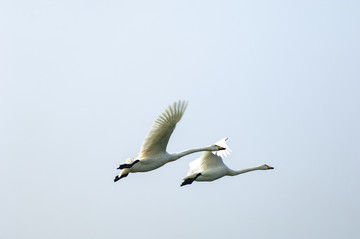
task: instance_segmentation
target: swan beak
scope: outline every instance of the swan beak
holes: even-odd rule
[[[218,149],[219,150],[226,150],[226,148],[216,145],[216,146]]]
[[[274,168],[268,165],[265,166],[269,169],[274,169]]]

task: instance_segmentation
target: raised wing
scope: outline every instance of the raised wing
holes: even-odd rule
[[[187,106],[187,102],[183,101],[179,101],[174,103],[174,104],[170,106],[157,118],[152,126],[149,131],[142,145],[139,155],[140,158],[148,156],[166,152],[166,148],[170,137],[177,124],[182,117],[185,111]]]
[[[222,167],[226,166],[223,162],[221,157],[213,154],[213,153],[208,151],[204,151],[201,157],[189,163],[190,168],[185,179],[190,176],[191,177],[206,170],[213,168]]]
[[[201,172],[210,168],[213,168],[226,165],[222,162],[222,157],[225,157],[229,155],[231,151],[226,142],[228,138],[226,137],[216,142],[215,145],[217,145],[226,148],[226,150],[214,151],[205,151],[203,152],[201,157],[189,163],[190,168],[187,175],[188,176]]]
[[[231,149],[228,146],[226,142],[226,140],[229,138],[225,137],[227,138],[223,138],[214,144],[222,147],[227,149],[226,150],[212,151],[213,154],[218,156],[222,157],[222,158],[227,156],[231,153]]]
[[[200,163],[200,167],[201,171],[203,171],[212,168],[220,167],[225,166],[221,157],[217,155],[215,155],[211,152],[207,152],[209,151],[205,152],[202,155]]]

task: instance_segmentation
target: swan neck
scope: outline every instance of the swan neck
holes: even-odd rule
[[[260,167],[258,166],[256,167],[249,168],[238,170],[231,170],[230,168],[229,173],[230,174],[228,175],[233,176],[245,173],[256,170],[260,170]]]
[[[203,147],[201,148],[191,149],[177,153],[173,154],[173,158],[175,158],[172,160],[175,160],[190,154],[203,151],[213,151],[212,147]]]

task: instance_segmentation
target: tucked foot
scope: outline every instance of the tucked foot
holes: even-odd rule
[[[200,176],[201,174],[202,173],[198,173],[195,177],[191,178],[185,179],[180,186],[189,185],[187,184],[192,184],[194,180],[195,182],[196,178]]]
[[[127,177],[129,173],[125,174],[124,174],[119,177],[118,175],[115,177],[114,182],[116,182],[122,178]]]
[[[135,160],[132,164],[121,164],[117,169],[131,168],[133,165],[139,162],[139,160]]]

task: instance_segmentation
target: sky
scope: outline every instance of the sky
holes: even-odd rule
[[[360,2],[348,0],[336,1],[279,1],[214,1],[210,0],[154,1],[79,1],[20,1],[0,1],[0,239],[37,238],[97,239],[102,238],[243,238],[247,239],[358,238],[360,218],[359,156],[360,128]],[[213,182],[197,182],[185,187],[179,187],[190,162],[200,157],[201,153],[191,154],[151,172],[132,174],[114,184],[113,179],[118,173],[117,167],[129,157],[136,157],[147,132],[158,115],[169,105],[178,100],[188,100],[188,108],[169,140],[168,153],[207,146],[226,136],[232,153],[223,160],[231,169],[241,169],[266,163],[276,169],[265,171],[256,171],[233,177],[225,177]]]

